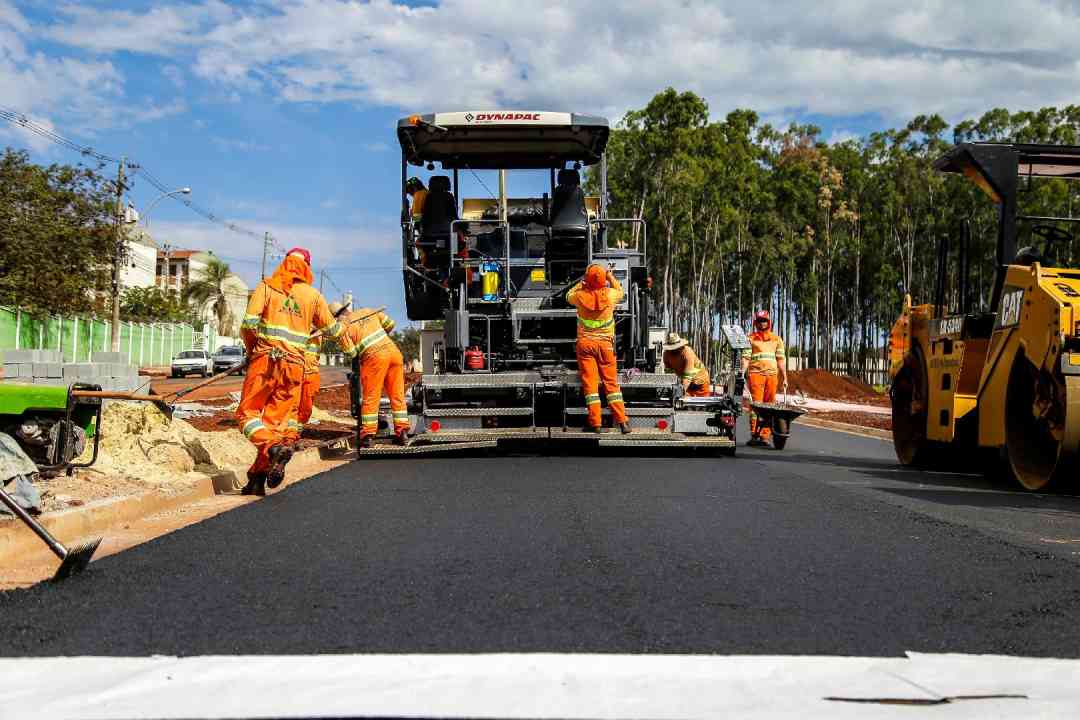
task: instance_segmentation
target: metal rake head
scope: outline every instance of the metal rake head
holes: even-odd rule
[[[68,551],[53,577],[53,580],[62,580],[79,573],[85,569],[103,539],[98,538],[89,542],[71,547]]]

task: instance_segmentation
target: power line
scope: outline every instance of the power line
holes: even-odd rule
[[[9,108],[0,106],[0,118],[42,137],[54,143],[75,151],[85,156],[92,157],[104,162],[119,163],[120,159],[98,152],[91,147],[79,144],[40,124],[23,114]]]
[[[106,163],[120,163],[121,159],[96,151],[92,147],[79,144],[33,120],[24,114],[0,105],[0,119],[31,132],[60,146]],[[182,203],[196,213],[208,220],[235,232],[259,239],[263,239],[263,234],[249,229],[228,220],[186,198],[170,194],[169,197]],[[129,169],[143,176],[150,185],[165,193],[169,193],[171,187],[159,180],[143,166],[132,162]],[[285,250],[272,238],[273,246],[284,254]]]

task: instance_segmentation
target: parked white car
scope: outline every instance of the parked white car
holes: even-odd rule
[[[213,374],[213,361],[211,355],[203,350],[189,350],[180,352],[171,362],[171,377],[177,378],[192,374],[198,374],[203,377]]]

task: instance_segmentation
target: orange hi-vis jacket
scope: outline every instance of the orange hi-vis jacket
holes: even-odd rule
[[[357,353],[362,361],[369,352],[385,343],[393,343],[388,333],[392,332],[395,326],[394,321],[383,312],[377,312],[369,308],[361,308],[349,314],[345,319],[345,333],[356,349]],[[349,321],[351,317],[364,319],[356,321]]]
[[[328,338],[337,340],[344,354],[351,357],[356,351],[352,342],[343,335],[343,329],[330,312],[324,297],[311,285],[301,282],[294,283],[287,295],[264,282],[258,285],[249,301],[245,317],[241,326],[241,334],[250,359],[269,352],[306,366],[306,352],[313,330]]]
[[[590,311],[578,302],[578,295],[583,292],[583,283],[579,282],[567,293],[567,301],[576,307],[578,316],[577,329],[577,338],[595,340],[614,340],[615,333],[614,306],[622,301],[625,294],[623,289],[616,279],[611,276],[612,287],[604,288],[601,292],[607,293],[609,301],[607,306],[595,311]]]
[[[743,358],[750,360],[749,369],[750,373],[769,376],[778,374],[778,363],[785,363],[785,346],[782,338],[769,330],[764,332],[755,332],[749,335],[751,346],[743,351]]]
[[[710,382],[709,374],[707,369],[690,346],[686,345],[676,351],[667,351],[662,354],[665,368],[669,369],[679,376],[684,386],[692,384],[708,386]]]

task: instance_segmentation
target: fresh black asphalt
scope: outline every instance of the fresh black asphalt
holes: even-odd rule
[[[360,652],[574,652],[896,655],[909,651],[1080,657],[1080,496],[1031,496],[969,474],[912,472],[898,468],[887,442],[802,426],[783,452],[740,448],[737,458],[504,456],[355,462],[253,503],[92,564],[84,576],[0,595],[0,655],[298,654]]]

